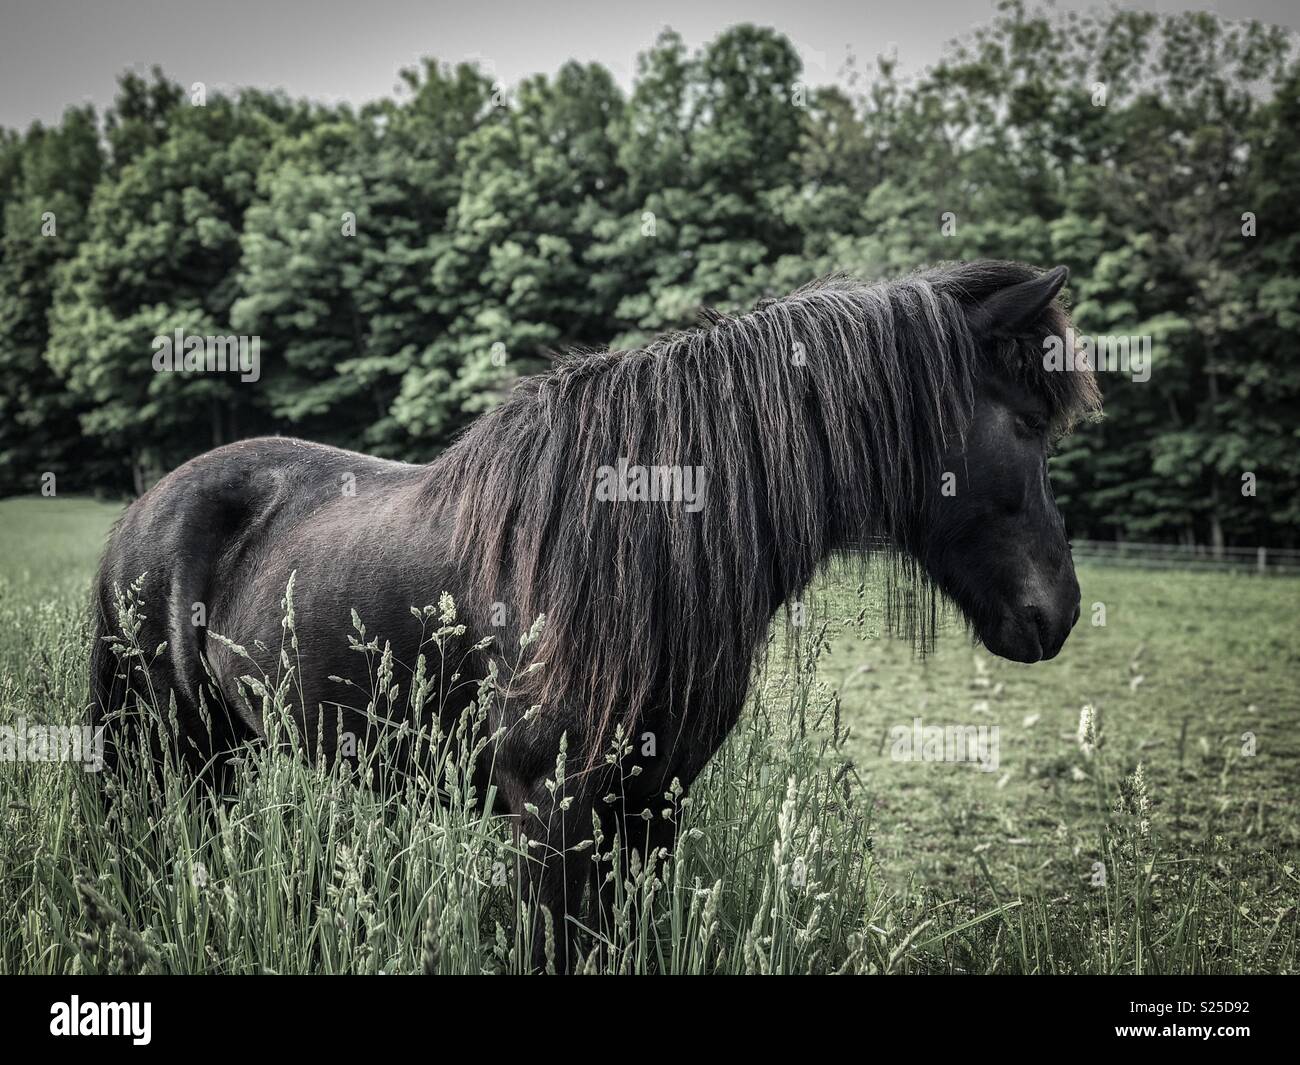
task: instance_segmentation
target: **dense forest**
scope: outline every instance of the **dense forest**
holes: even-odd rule
[[[1070,300],[1080,334],[1150,338],[1150,374],[1103,373],[1107,416],[1065,440],[1053,462],[1056,491],[1076,536],[1282,546],[1300,538],[1300,71],[1295,38],[1280,29],[1203,15],[1065,14],[1006,1],[993,21],[920,76],[902,79],[888,56],[863,71],[850,59],[832,87],[806,84],[798,52],[778,31],[737,25],[695,52],[668,30],[642,54],[629,92],[601,66],[576,64],[508,87],[475,66],[426,62],[402,73],[398,93],[355,110],[253,89],[225,95],[161,72],[125,74],[107,112],[72,106],[57,125],[0,133],[0,494],[140,491],[162,472],[211,446],[260,432],[284,432],[399,458],[426,460],[554,350],[634,345],[663,330],[690,325],[704,305],[734,311],[836,270],[875,280],[943,260],[995,257],[1071,267]],[[259,337],[261,375],[154,372],[155,337],[184,334]]]

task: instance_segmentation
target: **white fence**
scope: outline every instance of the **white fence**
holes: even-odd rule
[[[1256,547],[1226,547],[1217,552],[1205,545],[1160,544],[1086,540],[1074,540],[1072,549],[1075,559],[1112,565],[1140,568],[1246,572],[1267,575],[1300,576],[1300,550]]]

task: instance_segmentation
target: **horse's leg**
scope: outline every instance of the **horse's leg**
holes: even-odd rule
[[[622,820],[615,807],[607,804],[598,798],[596,804],[596,813],[600,820],[602,839],[596,848],[600,855],[613,852],[611,861],[593,860],[589,871],[590,881],[588,923],[598,936],[612,939],[614,932],[615,910],[615,879],[619,876],[622,863],[618,853],[622,851],[624,838]],[[619,852],[614,852],[616,844]]]
[[[671,854],[676,844],[677,827],[674,822],[657,816],[646,822],[639,816],[627,819],[628,844],[625,851],[629,862],[634,851],[639,858],[642,870],[646,868],[653,856],[661,862],[665,854]]]
[[[598,807],[604,839],[600,845],[602,853],[614,851],[612,860],[593,864],[591,902],[589,918],[591,925],[599,934],[612,939],[615,931],[617,892],[618,883],[625,886],[631,876],[634,854],[640,869],[646,869],[653,854],[662,863],[662,852],[672,853],[676,842],[676,824],[659,816],[645,820],[639,811],[623,810],[621,804],[613,804],[600,811]]]
[[[115,779],[124,759],[131,762],[160,790],[164,780],[163,765],[168,761],[216,792],[227,784],[227,755],[252,732],[230,711],[215,679],[208,675],[204,655],[204,629],[191,624],[191,603],[206,602],[209,594],[188,575],[163,572],[144,584],[145,561],[113,562],[125,549],[118,533],[96,579],[90,655],[90,724],[100,731],[104,749],[104,769]],[[140,603],[146,608],[134,620],[138,627],[128,639],[119,609],[125,602],[120,582],[113,580],[115,569],[130,573],[140,566]]]
[[[579,916],[592,862],[592,848],[574,849],[584,840],[590,840],[592,833],[592,802],[588,788],[580,786],[578,791],[561,795],[558,789],[554,795],[540,781],[531,791],[529,802],[536,810],[536,815],[522,811],[521,834],[530,841],[525,866],[525,898],[529,901],[533,916],[532,970],[544,973],[551,959],[547,947],[547,912],[550,918],[554,964],[557,972],[570,972],[579,962],[575,923],[568,918]]]

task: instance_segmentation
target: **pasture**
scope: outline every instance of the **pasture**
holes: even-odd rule
[[[737,730],[685,800],[669,793],[649,817],[674,817],[682,827],[677,854],[618,885],[617,927],[584,968],[615,972],[1150,973],[1298,972],[1300,819],[1294,794],[1300,759],[1296,580],[1242,575],[1155,573],[1082,565],[1083,617],[1058,659],[1027,667],[993,657],[949,624],[927,657],[875,629],[874,588],[825,576],[803,627],[774,629],[775,653]],[[436,803],[431,782],[414,780],[384,795],[290,755],[250,750],[240,764],[237,797],[214,802],[169,774],[160,803],[143,780],[128,781],[107,819],[96,804],[97,776],[72,763],[0,762],[0,972],[507,972],[521,969],[529,941],[515,873],[520,857],[502,821],[476,812],[455,765],[446,765]],[[84,721],[87,587],[115,506],[83,499],[0,501],[0,725]],[[985,764],[895,758],[916,718],[923,726],[998,728]],[[589,861],[611,842],[574,845],[571,860]],[[1091,729],[1079,728],[1083,705],[1094,707]]]

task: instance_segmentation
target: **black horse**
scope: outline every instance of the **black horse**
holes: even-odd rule
[[[895,576],[949,596],[990,651],[1021,663],[1056,656],[1078,616],[1079,595],[1064,527],[1047,481],[1049,441],[1099,404],[1093,373],[1044,368],[1044,338],[1064,335],[1069,320],[1055,299],[1068,272],[986,261],[947,266],[876,286],[834,277],[735,318],[711,312],[704,327],[663,337],[643,350],[571,355],[545,374],[522,380],[506,403],[475,421],[452,448],[429,466],[401,464],[288,438],[250,439],[203,454],[175,470],[131,506],[113,533],[96,582],[97,637],[91,661],[92,715],[111,728],[126,700],[123,664],[111,651],[117,593],[144,574],[140,647],[166,646],[147,666],[152,691],[172,694],[182,747],[201,762],[267,732],[256,700],[240,694],[241,676],[277,673],[282,642],[280,599],[295,572],[295,716],[318,757],[353,756],[337,738],[376,735],[366,661],[346,648],[352,610],[391,643],[398,669],[413,667],[422,629],[410,610],[451,593],[466,629],[454,649],[463,678],[481,677],[494,667],[509,696],[492,701],[484,725],[500,807],[549,855],[590,834],[594,809],[607,837],[672,849],[672,825],[656,818],[648,832],[628,832],[619,813],[653,806],[675,777],[689,787],[737,720],[772,616],[796,599],[828,556],[885,553]],[[531,862],[530,896],[562,921],[584,898],[591,860]],[[608,789],[606,752],[620,727],[640,768],[620,808],[595,801]],[[568,750],[567,808],[556,818],[547,789],[563,735]],[[448,732],[474,696],[473,684],[434,699]],[[519,638],[544,614],[540,635],[518,661]],[[909,621],[923,640],[934,611],[922,606]],[[243,645],[245,658],[211,632]]]

